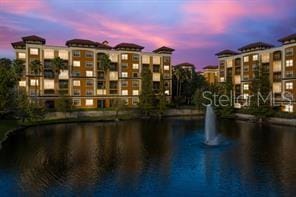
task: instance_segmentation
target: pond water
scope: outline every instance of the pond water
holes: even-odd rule
[[[224,142],[219,146],[211,147],[204,145],[204,120],[195,118],[170,118],[162,120],[138,120],[124,121],[117,123],[86,123],[51,125],[31,128],[15,133],[9,137],[0,150],[0,196],[28,195],[87,196],[99,195],[104,196],[280,196],[296,196],[296,129],[292,127],[272,126],[262,126],[247,122],[231,121],[218,121],[218,130],[224,137]]]

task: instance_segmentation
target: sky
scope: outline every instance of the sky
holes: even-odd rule
[[[207,65],[217,65],[216,53],[224,49],[231,49],[235,50],[251,42],[261,41],[277,45],[281,45],[277,40],[282,37],[296,32],[296,0],[176,0],[43,0],[0,0],[0,57],[14,58],[14,54],[10,43],[21,40],[21,37],[34,34],[45,38],[48,45],[64,45],[66,40],[76,38],[87,39],[100,42],[107,40],[112,47],[121,42],[130,42],[145,46],[144,51],[151,51],[164,45],[175,49],[173,56],[173,64],[185,62],[193,63],[198,70]]]

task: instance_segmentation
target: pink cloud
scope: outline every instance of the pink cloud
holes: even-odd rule
[[[249,1],[195,1],[186,3],[183,7],[184,15],[184,21],[182,25],[184,30],[189,33],[212,34],[218,34],[228,32],[230,25],[240,20],[244,17],[249,18],[255,17],[270,16],[276,9],[272,4],[261,1],[255,1],[257,2]]]
[[[44,10],[45,7],[46,9],[45,2],[43,1],[36,1],[38,0],[33,1],[29,1],[11,0],[1,0],[0,5],[0,10],[4,12],[11,13],[19,14],[23,14],[31,12],[35,10]]]

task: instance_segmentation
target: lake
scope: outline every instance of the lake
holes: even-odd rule
[[[3,145],[0,151],[0,196],[31,195],[68,196],[208,196],[296,196],[296,129],[292,127],[260,125],[248,122],[223,120],[218,122],[218,129],[224,140],[221,145],[212,147],[204,145],[204,120],[199,118],[170,118],[161,120],[134,120],[104,123],[85,123],[63,124],[34,127],[12,134]]]

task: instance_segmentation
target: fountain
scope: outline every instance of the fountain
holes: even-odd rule
[[[218,139],[220,138],[218,134],[217,135],[216,120],[216,116],[212,106],[211,105],[207,105],[206,109],[205,126],[205,144],[211,146],[213,146],[218,145],[220,140]]]

